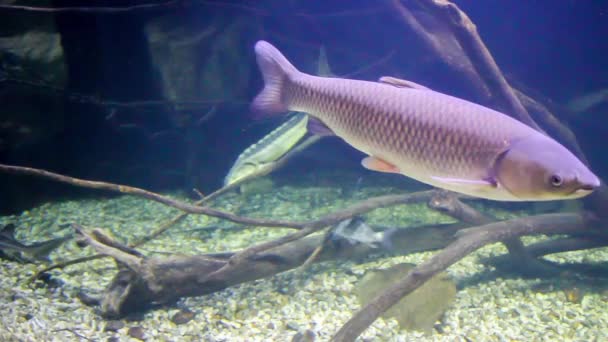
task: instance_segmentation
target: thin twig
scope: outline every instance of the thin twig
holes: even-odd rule
[[[51,7],[29,6],[22,5],[0,4],[0,9],[8,10],[51,13],[68,12],[91,13],[120,13],[153,9],[156,9],[162,7],[167,7],[174,4],[176,4],[181,0],[171,0],[163,3],[152,3],[129,6],[121,7]]]
[[[258,219],[238,216],[232,213],[201,206],[197,206],[180,201],[149,191],[134,187],[98,181],[90,181],[67,176],[40,169],[25,167],[0,164],[0,171],[17,174],[21,174],[37,176],[76,186],[109,191],[132,195],[144,198],[158,202],[192,214],[203,214],[209,216],[220,218],[237,223],[270,227],[287,227],[297,229],[301,229],[308,224],[305,222],[298,222],[279,220]]]
[[[319,244],[313,251],[301,266],[302,270],[307,268],[310,265],[315,262],[322,251],[323,251],[324,247],[330,238],[332,234],[332,230],[330,226],[326,231],[323,238]]]
[[[81,334],[80,334],[73,329],[67,328],[62,328],[58,329],[55,329],[51,331],[54,332],[60,332],[64,331],[69,332],[73,334],[80,339],[84,339],[88,341],[94,341],[94,340],[85,336]]]

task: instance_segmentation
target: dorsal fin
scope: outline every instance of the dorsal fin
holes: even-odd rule
[[[401,88],[407,88],[423,90],[430,90],[430,89],[414,82],[390,76],[382,76],[378,81],[378,82],[390,85]]]
[[[317,65],[317,76],[327,77],[331,77],[335,76],[331,70],[329,64],[325,47],[321,45],[319,53],[319,57]]]

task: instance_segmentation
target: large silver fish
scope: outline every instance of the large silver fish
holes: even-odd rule
[[[376,82],[314,76],[299,72],[273,45],[260,40],[255,46],[257,60],[266,86],[252,103],[252,111],[263,114],[280,113],[290,110],[310,113],[309,129],[319,134],[335,134],[355,148],[369,155],[362,162],[364,167],[377,171],[399,173],[436,187],[483,198],[506,201],[534,201],[578,198],[587,195],[600,185],[600,180],[577,158],[563,146],[551,138],[504,114],[483,106],[431,90],[412,82],[385,76]]]

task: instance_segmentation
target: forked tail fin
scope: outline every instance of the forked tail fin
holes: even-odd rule
[[[279,50],[269,43],[265,41],[258,41],[254,48],[258,65],[262,74],[265,85],[262,91],[256,97],[251,105],[251,110],[257,115],[272,114],[276,114],[288,111],[288,107],[283,100],[283,92],[285,83],[292,76],[299,72],[285,57]]]

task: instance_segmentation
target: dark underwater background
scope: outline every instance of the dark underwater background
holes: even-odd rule
[[[272,42],[301,69],[314,74],[320,47],[325,46],[333,73],[370,81],[386,74],[409,79],[443,92],[473,100],[468,85],[446,73],[446,67],[423,46],[384,2],[311,0],[275,1],[147,1],[151,6],[122,11],[97,11],[93,8],[125,8],[142,5],[142,1],[55,1],[20,1],[16,4],[78,9],[62,11],[40,11],[0,8],[0,163],[36,167],[81,178],[127,184],[156,191],[191,190],[195,188],[207,193],[221,187],[223,178],[240,152],[281,123],[282,119],[253,120],[247,106],[263,84],[253,56],[253,44],[261,38]],[[601,101],[581,112],[572,112],[565,106],[571,99],[608,87],[608,1],[545,0],[527,1],[497,0],[489,1],[455,0],[476,25],[479,33],[509,82],[541,100],[573,130],[594,171],[605,180],[608,175],[606,148],[608,101]],[[16,213],[42,202],[85,196],[97,196],[101,193],[83,190],[30,177],[0,175],[0,213]],[[359,169],[360,154],[337,139],[327,139],[296,158],[275,175],[292,177],[328,170]],[[31,32],[44,32],[41,37]]]

